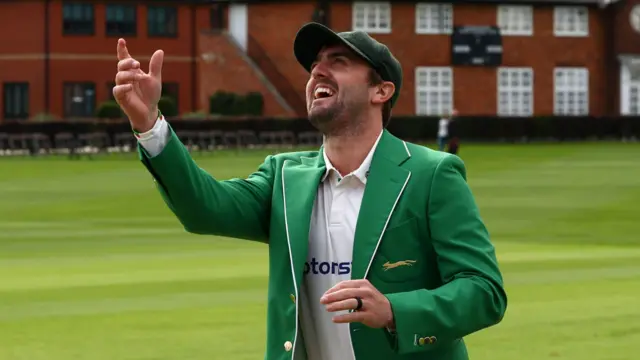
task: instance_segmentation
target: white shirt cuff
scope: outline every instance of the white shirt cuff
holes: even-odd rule
[[[142,147],[146,150],[150,157],[154,157],[161,153],[164,148],[165,147],[169,137],[169,131],[168,124],[163,115],[160,115],[153,128],[146,132],[137,134],[135,136]]]

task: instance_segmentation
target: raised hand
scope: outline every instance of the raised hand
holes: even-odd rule
[[[158,110],[158,103],[161,95],[162,83],[161,73],[164,54],[162,50],[157,50],[152,56],[149,63],[149,72],[145,73],[140,67],[140,63],[130,56],[124,39],[119,39],[117,46],[117,55],[118,59],[117,72],[115,79],[115,86],[112,91],[115,99],[129,119],[133,128],[138,131],[143,132],[150,130],[154,125],[157,118]]]

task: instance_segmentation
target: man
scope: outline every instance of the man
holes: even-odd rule
[[[439,151],[444,151],[447,144],[447,140],[449,139],[450,133],[449,128],[450,124],[453,120],[454,117],[458,112],[454,109],[451,114],[446,114],[439,120],[437,137],[438,143],[438,147]]]
[[[454,155],[458,155],[459,145],[459,140],[457,128],[460,126],[457,124],[456,117],[458,113],[456,109],[454,109],[451,115],[448,120],[447,127],[447,136],[446,134],[447,142],[447,152]]]
[[[385,130],[402,84],[402,69],[387,47],[362,32],[336,33],[318,23],[308,24],[298,31],[294,44],[295,57],[310,74],[306,89],[309,121],[325,135],[324,145],[317,151],[295,152],[270,156],[246,179],[218,180],[198,167],[157,109],[160,90],[163,53],[160,49],[151,57],[148,74],[129,54],[123,39],[118,40],[118,71],[113,94],[129,118],[140,144],[140,158],[155,180],[161,196],[188,232],[265,242],[269,247],[269,272],[266,359],[344,360],[349,359],[411,359],[456,360],[469,359],[462,337],[500,322],[504,314],[507,301],[493,247],[465,179],[465,168],[459,158],[402,141]]]

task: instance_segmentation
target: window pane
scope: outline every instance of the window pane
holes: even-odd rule
[[[19,83],[6,83],[3,85],[4,101],[4,105],[3,114],[5,119],[27,119],[29,116],[29,84],[25,82],[21,82]]]

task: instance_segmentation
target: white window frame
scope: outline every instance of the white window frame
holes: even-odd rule
[[[497,72],[497,116],[504,116],[515,117],[520,116],[533,116],[535,110],[534,97],[534,70],[530,67],[500,67]],[[503,74],[517,74],[517,76],[522,77],[524,73],[529,73],[530,83],[528,86],[520,84],[513,85],[507,83],[506,88],[501,86],[501,79]],[[529,109],[527,110],[522,107],[522,99],[525,95],[529,98]],[[501,104],[504,96],[507,96],[508,105],[506,110],[501,108]]]
[[[584,116],[589,115],[589,72],[587,68],[583,67],[558,67],[554,69],[554,114],[560,116]],[[581,96],[585,97],[585,102],[581,103],[577,99]],[[560,97],[564,98],[563,103],[559,101]],[[585,106],[581,108],[580,103]],[[573,81],[568,80],[573,78]],[[573,101],[568,99],[573,98]]]
[[[453,21],[454,11],[452,3],[417,3],[415,7],[415,30],[417,34],[451,34],[453,31]]]
[[[554,29],[554,35],[558,37],[584,37],[589,35],[589,9],[585,6],[554,6],[554,21],[553,25]],[[577,28],[567,28],[570,20],[575,24],[579,24]]]
[[[444,67],[420,66],[415,68],[415,87],[416,115],[431,116],[442,116],[451,113],[453,106],[454,76],[452,67]],[[430,74],[437,74],[439,83],[432,87],[428,83]],[[448,86],[440,83],[440,74],[448,74],[449,80]],[[421,86],[419,80],[425,74],[428,81],[426,85]],[[430,104],[430,97],[435,92],[437,100],[435,105]],[[423,108],[420,104],[423,99],[426,104]],[[443,100],[449,105],[443,105]],[[437,108],[432,111],[433,107]]]
[[[352,29],[364,31],[368,33],[373,33],[386,34],[391,33],[392,9],[391,2],[353,2],[352,11]],[[367,19],[371,13],[375,18],[375,25],[371,26],[368,24]],[[358,19],[361,12],[363,17],[364,18]],[[385,22],[386,19],[386,26],[381,25]]]
[[[501,35],[512,36],[532,36],[534,29],[534,8],[530,5],[499,5],[497,8],[497,24],[501,31]]]
[[[622,62],[620,65],[620,114],[624,116],[627,115],[640,115],[640,71],[631,71],[630,66],[638,67],[636,62],[640,63],[640,59],[633,59],[628,63]],[[632,104],[633,96],[632,98],[632,93],[636,93],[636,103]]]

